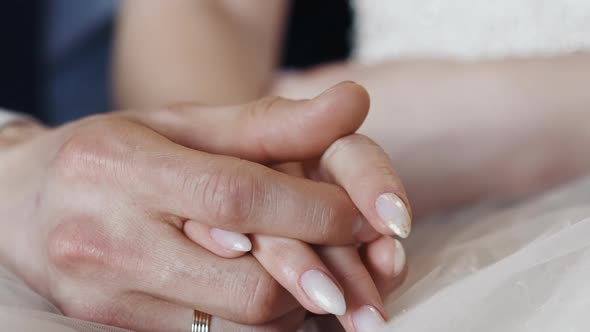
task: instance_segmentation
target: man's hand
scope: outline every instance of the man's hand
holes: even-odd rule
[[[366,115],[366,93],[359,99],[358,91],[332,91],[312,101],[288,102],[279,99],[226,108],[183,107],[145,113],[126,112],[89,118],[39,135],[31,140],[9,149],[1,155],[2,207],[3,214],[0,256],[36,290],[56,304],[67,315],[142,331],[182,330],[189,322],[193,308],[212,314],[219,327],[280,321],[299,306],[251,255],[231,260],[221,258],[187,240],[183,232],[184,221],[194,220],[233,232],[262,234],[318,244],[353,244],[363,237],[376,237],[345,191],[338,186],[290,176],[252,162],[198,151],[200,144],[224,146],[242,132],[242,144],[232,145],[233,155],[275,156],[286,161],[290,152],[265,151],[268,139],[282,140],[286,146],[307,131],[321,129],[319,143],[325,148],[337,138],[355,131]],[[311,109],[300,122],[285,121],[286,126],[263,131],[271,136],[261,137],[247,127],[259,113],[289,115],[304,109]],[[337,112],[333,126],[314,128],[314,123]],[[309,147],[292,153],[294,160],[310,152]],[[323,268],[326,275],[335,280],[327,268]],[[350,90],[350,85],[338,89]]]

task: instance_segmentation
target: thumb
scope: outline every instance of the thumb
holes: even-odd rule
[[[131,112],[134,119],[143,123],[175,142],[194,149],[211,153],[229,155],[253,161],[266,163],[304,160],[318,156],[326,150],[333,142],[342,137],[353,133],[360,127],[367,115],[369,107],[369,96],[364,88],[352,82],[342,82],[311,100],[290,100],[278,97],[266,97],[246,104],[227,106],[199,106],[192,104],[175,105],[163,110],[148,112]]]

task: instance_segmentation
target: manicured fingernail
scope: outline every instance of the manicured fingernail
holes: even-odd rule
[[[353,322],[356,332],[370,332],[377,331],[381,327],[385,326],[385,321],[379,312],[376,308],[370,305],[365,305],[353,313]]]
[[[215,228],[212,228],[210,231],[211,238],[223,247],[230,250],[242,252],[247,252],[251,250],[252,246],[251,242],[248,237],[242,234],[223,230]]]
[[[394,261],[394,267],[393,276],[395,277],[401,274],[404,269],[406,262],[406,256],[405,251],[400,241],[396,239],[394,239],[395,244]]]
[[[407,208],[402,200],[397,195],[390,193],[384,193],[377,198],[375,206],[378,214],[386,226],[390,228],[396,235],[402,238],[406,238],[409,236],[411,228],[411,219]]]
[[[301,286],[309,298],[322,309],[334,315],[343,315],[346,311],[346,305],[344,297],[342,293],[335,283],[324,273],[318,270],[310,270],[303,273],[300,280]]]

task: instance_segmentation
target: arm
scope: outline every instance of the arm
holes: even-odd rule
[[[256,98],[267,90],[277,59],[287,1],[269,1],[259,0],[246,2],[227,0],[174,0],[160,1],[126,0],[122,5],[117,34],[114,73],[118,106],[125,108],[150,107],[172,102],[197,101],[211,104],[239,102]]]
[[[517,59],[464,63],[440,60],[406,61],[391,61],[375,65],[343,64],[330,66],[284,78],[275,86],[275,93],[294,98],[305,98],[342,79],[352,79],[364,85],[371,95],[371,113],[360,131],[376,139],[392,157],[406,185],[416,213],[423,214],[456,206],[479,197],[497,196],[504,198],[518,197],[564,181],[590,169],[590,160],[583,149],[590,141],[588,133],[590,98],[586,88],[590,85],[590,78],[587,74],[590,63],[590,55],[584,53],[551,58]]]

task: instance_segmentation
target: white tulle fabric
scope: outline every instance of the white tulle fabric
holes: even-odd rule
[[[58,308],[42,297],[34,292],[20,279],[0,264],[0,331],[72,332],[125,332],[126,330],[116,328],[70,318],[63,316]]]
[[[544,54],[556,54],[581,50],[590,48],[590,1],[585,0],[391,0],[352,0],[356,13],[356,58],[363,62],[379,61],[393,57],[447,57],[472,59],[485,57],[524,56]]]
[[[493,205],[473,207],[455,215],[436,218],[417,225],[410,240],[406,242],[409,266],[409,277],[403,288],[388,299],[388,311],[394,318],[383,331],[408,332],[437,331],[521,332],[587,331],[590,321],[587,309],[590,301],[590,218],[590,177],[541,198],[507,208]],[[558,55],[590,49],[590,0],[357,0],[352,2],[357,12],[354,55],[359,62],[370,63],[391,59],[419,57],[444,57],[465,60],[475,60],[492,58]]]
[[[504,208],[492,205],[475,207],[452,216],[435,218],[418,225],[406,247],[410,264],[409,277],[403,288],[388,300],[388,311],[394,317],[385,331],[405,332],[448,331],[460,332],[475,331],[483,332],[510,331],[528,332],[587,331],[590,324],[590,317],[587,313],[590,302],[590,206],[590,177],[559,190],[527,202]]]

